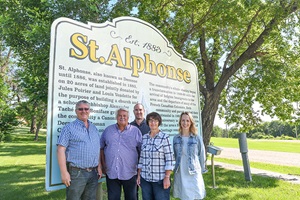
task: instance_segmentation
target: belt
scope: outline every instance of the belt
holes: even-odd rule
[[[72,166],[69,166],[69,169],[82,170],[89,172],[93,171],[94,170],[98,168],[96,167],[82,168],[80,168]]]

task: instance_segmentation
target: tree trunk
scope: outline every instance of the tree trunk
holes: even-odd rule
[[[43,123],[39,122],[36,129],[34,141],[38,141],[38,137],[39,131],[42,125],[42,124]]]
[[[30,132],[34,134],[36,133],[37,127],[36,122],[37,124],[37,115],[36,117],[37,104],[35,101],[33,104],[33,107],[31,111],[32,115],[31,120],[31,127]]]
[[[214,122],[215,116],[217,112],[220,99],[220,95],[216,95],[216,94],[212,92],[208,92],[206,96],[203,109],[201,114],[202,120],[203,134],[203,138],[205,147],[207,147],[207,145],[209,145],[213,129]]]
[[[34,114],[31,118],[31,122],[30,133],[31,133],[35,134],[36,132],[36,128],[37,130],[36,125],[36,117]]]

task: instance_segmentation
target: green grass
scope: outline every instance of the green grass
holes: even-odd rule
[[[292,141],[272,140],[263,140],[251,139],[247,139],[247,141],[248,149],[259,150],[277,151],[281,152],[300,153],[300,141]],[[237,138],[220,138],[212,137],[211,140],[215,146],[233,148],[239,148],[239,142]]]
[[[300,167],[286,166],[271,164],[256,162],[251,162],[250,165],[251,168],[263,169],[264,170],[276,172],[284,174],[300,176]],[[243,166],[242,160],[229,159],[225,158],[214,157],[214,160],[220,162],[232,164],[236,165]]]
[[[62,190],[49,193],[45,191],[45,183],[46,143],[46,133],[42,132],[39,137],[39,141],[35,142],[33,134],[27,133],[28,129],[26,128],[21,128],[16,130],[12,136],[12,142],[6,143],[0,143],[0,155],[1,159],[0,166],[0,199],[4,200],[9,199],[17,200],[26,199],[36,200],[47,199],[63,199],[65,192]]]
[[[300,199],[300,184],[296,185],[279,180],[255,175],[252,175],[252,182],[245,181],[244,174],[245,173],[228,170],[221,168],[216,168],[215,173],[217,189],[212,189],[212,175],[209,173],[205,174],[204,177],[206,185],[207,195],[207,199],[229,200],[278,200],[291,199],[295,200]]]
[[[45,192],[45,179],[46,143],[45,145],[46,137],[45,131],[41,133],[38,142],[33,141],[34,135],[27,133],[28,129],[23,128],[16,130],[12,136],[12,142],[6,143],[0,143],[0,199],[7,200],[54,200],[65,199],[65,189],[51,192]],[[254,200],[252,199],[272,200],[291,199],[295,200],[300,199],[300,185],[293,184],[272,178],[263,177],[254,175],[252,177],[253,181],[249,182],[245,181],[243,173],[215,167],[216,183],[218,187],[217,189],[212,188],[212,175],[209,173],[204,174],[204,178],[206,186],[207,198],[205,199],[224,200],[232,199],[234,200],[245,199]]]

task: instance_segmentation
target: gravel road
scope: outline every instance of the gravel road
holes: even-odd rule
[[[290,153],[270,151],[254,150],[248,149],[248,157],[250,165],[251,170],[251,174],[254,174],[264,176],[272,177],[290,182],[296,184],[300,184],[300,175],[290,175],[277,173],[259,169],[251,168],[251,162],[256,162],[267,163],[285,166],[293,166],[300,167],[300,153]],[[240,152],[239,148],[227,148],[219,147],[223,149],[220,155],[217,155],[217,157],[224,158],[242,160],[242,156]],[[243,166],[239,166],[220,162],[215,162],[214,165],[224,168],[243,172]],[[212,163],[208,159],[208,164]],[[299,147],[300,149],[300,142]]]
[[[254,150],[248,149],[248,158],[251,166],[251,162],[257,162],[275,164],[277,165],[292,166],[300,167],[300,153],[290,153],[282,152],[268,151]],[[220,155],[216,157],[234,159],[238,159],[242,160],[242,157],[239,149],[233,148],[226,148],[220,147],[223,149]],[[300,142],[299,144],[299,149],[300,147]]]

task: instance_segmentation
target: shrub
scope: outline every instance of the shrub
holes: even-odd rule
[[[252,134],[251,138],[256,139],[264,139],[265,135],[265,134],[261,132],[257,132],[253,134]]]
[[[1,112],[0,113],[0,142],[3,141],[10,141],[11,139],[10,134],[13,129],[13,127],[18,125],[18,122],[16,118],[16,114],[14,110],[5,105],[1,104],[3,105],[0,105]]]
[[[265,138],[266,139],[274,139],[274,136],[270,135],[266,135]]]
[[[283,140],[294,140],[294,138],[290,136],[281,135],[280,139]]]

